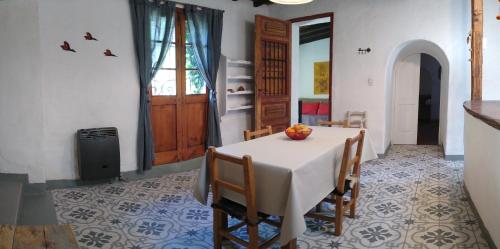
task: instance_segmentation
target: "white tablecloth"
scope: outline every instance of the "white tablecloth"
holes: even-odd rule
[[[345,141],[348,137],[353,137],[360,133],[360,129],[348,128],[320,127],[312,127],[313,133],[304,141],[294,141],[289,139],[284,132],[253,140],[225,146],[216,149],[220,152],[239,157],[250,155],[253,161],[255,172],[257,207],[259,211],[272,215],[283,216],[284,218],[281,230],[281,244],[284,245],[305,232],[306,226],[304,215],[330,193],[335,188],[340,168]],[[198,181],[194,187],[194,195],[202,203],[207,204],[209,177],[205,163],[203,163],[199,175]],[[226,163],[219,163],[221,171],[221,177],[236,184],[242,184],[242,171],[240,167]],[[377,155],[367,132],[364,143],[362,162],[375,159]],[[227,198],[245,205],[243,196],[228,192],[222,194]]]

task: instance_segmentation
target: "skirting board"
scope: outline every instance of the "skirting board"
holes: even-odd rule
[[[111,179],[92,181],[70,180],[49,180],[44,183],[40,183],[28,184],[28,174],[0,174],[0,181],[6,181],[19,182],[23,183],[23,192],[29,194],[36,194],[45,192],[46,190],[86,186],[100,184],[105,184],[117,181],[117,179]],[[134,171],[121,172],[121,180],[126,181],[130,181],[158,177],[168,174],[188,171],[200,168],[202,157],[187,161],[158,166],[155,166],[150,170],[142,172]]]
[[[182,162],[179,162],[166,165],[155,166],[150,170],[142,172],[134,171],[121,172],[121,180],[125,181],[129,181],[159,177],[168,174],[193,170],[201,168],[201,161],[203,157],[198,158]],[[117,181],[117,179],[107,179],[103,180],[93,181],[69,180],[51,180],[47,181],[46,185],[46,189],[50,190],[53,189],[69,188],[73,187],[93,185],[100,184],[105,184]]]
[[[464,159],[464,155],[445,155],[444,158],[447,161],[463,161]]]
[[[497,249],[497,247],[491,237],[491,236],[485,226],[483,221],[478,212],[476,207],[471,198],[468,190],[464,182],[463,188],[466,195],[466,197],[471,204],[472,210],[479,221],[479,225],[484,234],[484,238],[488,244],[489,248],[493,249]]]
[[[378,158],[381,159],[383,159],[387,156],[388,152],[392,146],[392,144],[389,144],[385,150],[384,154],[378,154]]]

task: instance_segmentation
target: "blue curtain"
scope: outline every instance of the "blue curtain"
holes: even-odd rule
[[[173,28],[176,7],[174,2],[168,2],[161,0],[130,0],[130,4],[136,54],[139,73],[140,91],[139,116],[138,138],[137,145],[138,170],[141,171],[151,169],[154,158],[154,144],[152,132],[150,102],[148,91],[151,82],[162,63],[169,47]]]
[[[216,146],[218,147],[222,145],[219,114],[217,106],[216,91],[216,83],[217,75],[221,53],[221,45],[223,22],[223,11],[185,4],[184,8],[187,22],[187,29],[189,29],[189,34],[188,38],[189,42],[193,44],[196,60],[202,76],[207,83],[208,95],[208,111],[207,118],[208,126],[206,144],[208,146]]]

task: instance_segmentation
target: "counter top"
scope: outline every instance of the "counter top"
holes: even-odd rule
[[[500,130],[500,101],[466,101],[463,106],[468,113],[477,118],[481,120],[491,126],[499,130]]]

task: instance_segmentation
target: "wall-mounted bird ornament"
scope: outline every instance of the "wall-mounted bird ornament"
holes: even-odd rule
[[[85,36],[83,37],[87,40],[91,40],[98,41],[97,39],[93,37],[93,36],[90,32],[86,32]]]
[[[67,41],[64,41],[62,45],[59,46],[65,51],[68,51],[76,53],[76,50],[72,49],[70,45]]]
[[[116,57],[118,57],[116,55],[112,53],[110,49],[106,49],[104,53],[105,56]]]

